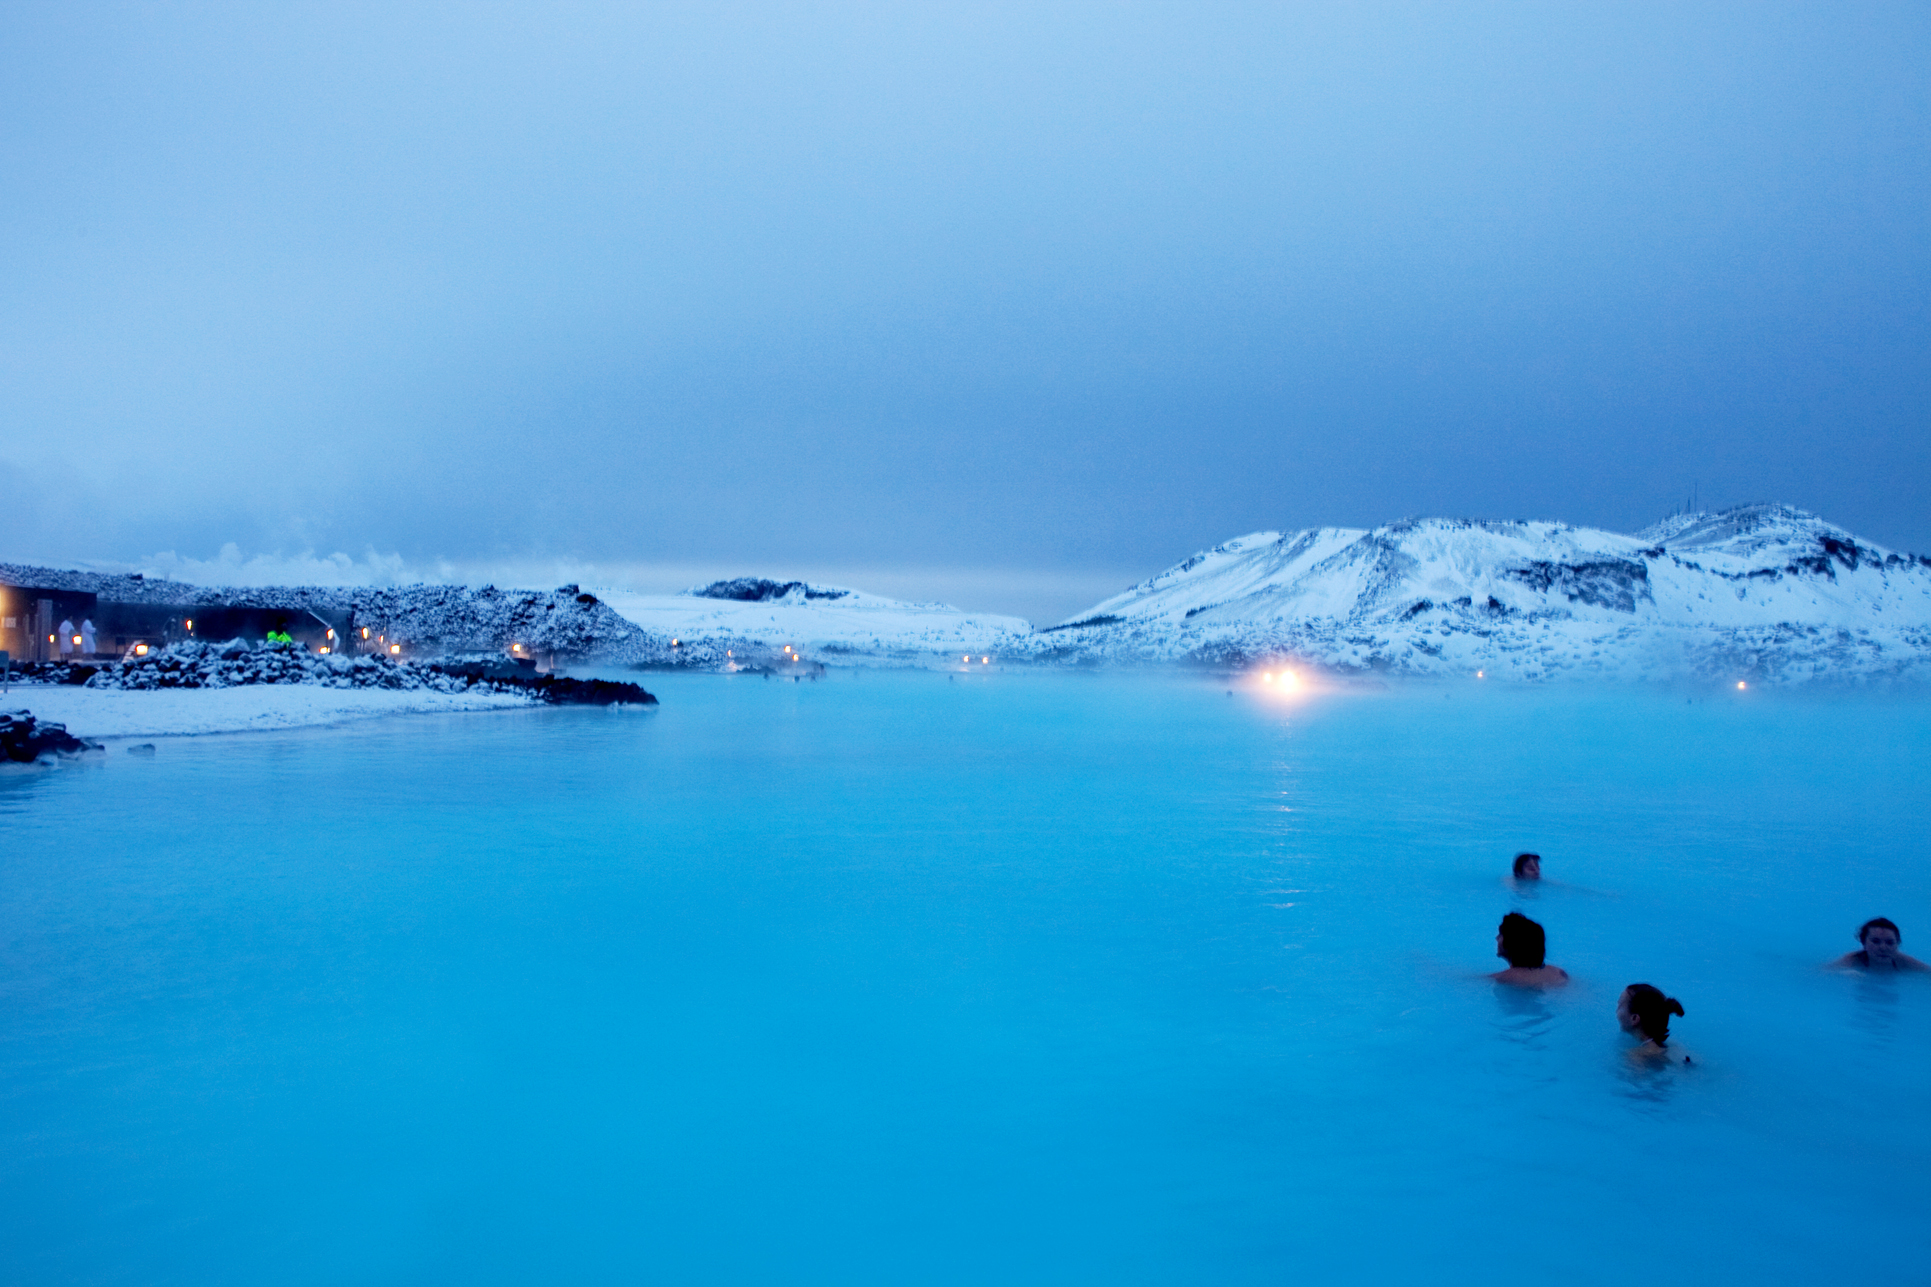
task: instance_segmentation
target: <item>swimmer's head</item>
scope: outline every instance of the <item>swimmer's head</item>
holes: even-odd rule
[[[1514,878],[1521,880],[1539,880],[1541,875],[1539,854],[1525,852],[1515,855],[1512,870]]]
[[[1543,927],[1531,919],[1517,912],[1510,912],[1501,920],[1497,937],[1497,955],[1506,958],[1514,968],[1540,968],[1545,964],[1546,936]]]
[[[1625,988],[1619,997],[1617,1005],[1618,1022],[1624,1031],[1647,1038],[1660,1046],[1666,1045],[1669,1033],[1669,1020],[1672,1015],[1682,1016],[1685,1012],[1680,1002],[1663,994],[1660,990],[1646,983],[1635,983]]]
[[[1901,941],[1901,933],[1895,923],[1886,918],[1878,917],[1866,922],[1858,931],[1858,939],[1870,961],[1880,963],[1890,963],[1895,960]]]

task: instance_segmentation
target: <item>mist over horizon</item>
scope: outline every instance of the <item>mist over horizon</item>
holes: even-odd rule
[[[1633,533],[1679,507],[1783,501],[1892,548],[1931,553],[1931,226],[1931,14],[1904,4],[1843,11],[1736,5],[1458,11],[1375,5],[1335,12],[1165,6],[941,9],[616,6],[17,8],[0,17],[0,139],[12,181],[0,199],[0,478],[13,510],[0,559],[218,573],[573,581],[664,591],[732,574],[789,576],[1056,620],[1200,550],[1252,530],[1379,525],[1408,515],[1546,519]]]

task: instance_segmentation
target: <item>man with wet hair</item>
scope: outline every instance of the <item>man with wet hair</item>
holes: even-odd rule
[[[1509,968],[1487,976],[1497,981],[1517,986],[1536,987],[1563,986],[1570,980],[1565,970],[1545,963],[1546,933],[1540,924],[1517,912],[1510,912],[1501,920],[1496,939],[1496,954],[1509,961]]]
[[[1870,971],[1906,971],[1931,972],[1931,965],[1900,951],[1901,933],[1896,924],[1887,918],[1877,917],[1862,924],[1857,935],[1861,950],[1848,953],[1834,962],[1834,966]]]

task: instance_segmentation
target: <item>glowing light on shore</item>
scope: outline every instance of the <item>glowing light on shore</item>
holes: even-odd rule
[[[1744,690],[1747,686],[1744,681],[1738,681],[1736,685],[1738,690]]]
[[[1478,670],[1476,677],[1479,679],[1485,678],[1485,671]]]

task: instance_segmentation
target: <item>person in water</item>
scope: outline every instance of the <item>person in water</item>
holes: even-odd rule
[[[1640,1039],[1640,1044],[1629,1052],[1633,1060],[1660,1062],[1669,1060],[1670,1052],[1666,1049],[1669,1037],[1669,1021],[1672,1015],[1681,1016],[1686,1012],[1680,1002],[1647,983],[1634,983],[1625,988],[1617,1000],[1617,1019],[1623,1031]],[[1686,1055],[1683,1062],[1692,1062]]]
[[[1496,954],[1509,961],[1509,968],[1489,975],[1497,981],[1518,986],[1539,987],[1562,986],[1570,980],[1565,970],[1545,963],[1546,935],[1542,925],[1519,913],[1510,911],[1501,921],[1496,938]]]
[[[1516,881],[1537,881],[1541,879],[1540,857],[1537,853],[1523,852],[1516,855],[1513,861],[1512,874]]]
[[[1866,922],[1858,931],[1860,950],[1846,954],[1833,963],[1838,966],[1869,971],[1908,971],[1931,972],[1931,965],[1900,951],[1901,933],[1895,923],[1886,918],[1878,917]]]

